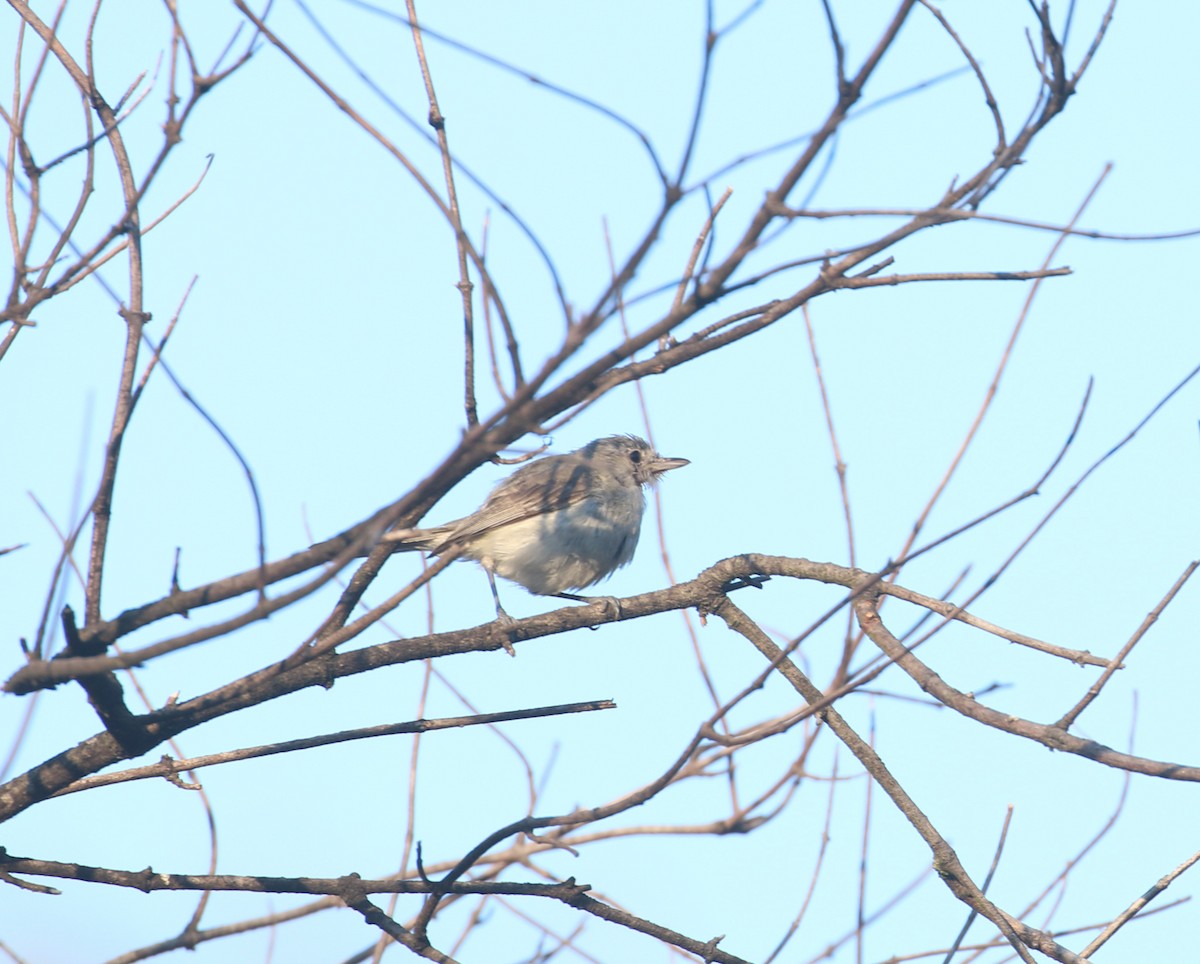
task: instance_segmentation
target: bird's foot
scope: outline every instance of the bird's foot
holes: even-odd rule
[[[567,599],[587,605],[600,604],[604,607],[605,613],[610,616],[610,621],[616,621],[622,618],[622,611],[619,600],[613,596],[600,596],[590,597],[565,592],[554,594],[559,598]],[[590,628],[594,630],[599,627],[591,626]]]
[[[495,621],[504,633],[501,643],[504,649],[510,656],[515,658],[516,654],[513,644],[517,639],[517,634],[511,629],[518,621],[512,617],[497,604],[497,616]]]
[[[598,603],[602,605],[607,613],[611,615],[613,622],[622,618],[622,611],[619,600],[614,596],[607,596],[593,597],[590,601],[593,603]]]

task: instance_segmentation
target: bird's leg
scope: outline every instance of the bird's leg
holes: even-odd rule
[[[504,610],[500,601],[494,576],[491,570],[485,569],[495,604],[497,617],[497,622],[504,626],[514,623],[514,619]],[[516,653],[512,643],[512,637],[506,633],[503,643],[504,649],[510,656],[515,657]]]

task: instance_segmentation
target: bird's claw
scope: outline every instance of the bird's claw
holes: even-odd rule
[[[622,615],[622,611],[619,600],[614,596],[602,596],[593,598],[592,602],[601,604],[606,612],[610,614],[612,621],[617,621],[621,619]],[[598,627],[592,625],[591,629],[597,629]]]
[[[510,656],[515,658],[516,652],[512,644],[516,639],[516,633],[511,631],[511,627],[518,622],[505,611],[501,607],[497,606],[497,616],[495,622],[502,630],[504,634],[501,642],[504,649]]]

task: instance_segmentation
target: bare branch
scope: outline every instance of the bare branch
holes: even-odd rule
[[[616,704],[609,699],[589,702],[479,714],[471,716],[428,719],[367,727],[179,760],[164,757],[156,764],[82,779],[63,788],[55,796],[60,796],[109,785],[151,778],[166,778],[173,782],[177,774],[206,767],[319,747],[344,742],[401,734],[418,734],[445,729],[490,724],[507,721],[553,716],[615,708]],[[177,783],[183,789],[195,789],[196,785]]]

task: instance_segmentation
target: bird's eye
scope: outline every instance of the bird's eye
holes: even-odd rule
[[[635,449],[630,452],[630,458],[632,462],[636,464],[641,462],[642,455],[641,451]]]

